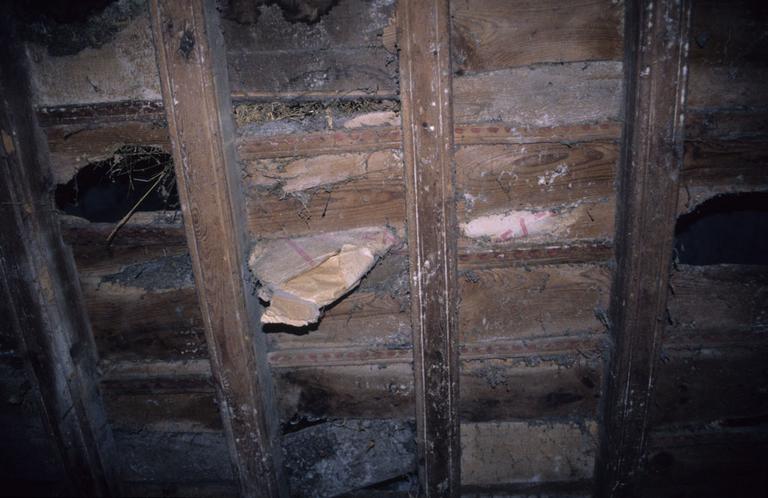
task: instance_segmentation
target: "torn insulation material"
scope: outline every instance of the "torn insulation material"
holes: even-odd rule
[[[281,323],[293,326],[304,326],[319,321],[322,308],[332,303],[354,288],[376,263],[398,240],[390,229],[383,227],[358,229],[293,239],[278,239],[261,242],[254,247],[249,262],[250,269],[262,285],[259,291],[259,298],[270,303],[261,318],[262,323]]]
[[[509,211],[504,213],[480,216],[460,225],[464,236],[473,239],[488,239],[492,242],[503,242],[522,239],[531,240],[537,240],[566,235],[573,224],[583,217],[587,206],[576,206],[554,210],[532,211],[525,210]]]

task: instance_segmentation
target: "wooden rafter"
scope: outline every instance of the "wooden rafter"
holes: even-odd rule
[[[114,464],[114,444],[98,385],[96,349],[81,294],[78,276],[71,253],[63,243],[51,192],[52,180],[45,137],[39,127],[33,108],[24,49],[5,15],[0,24],[0,179],[0,298],[10,314],[2,318],[16,340],[17,352],[24,362],[29,379],[35,386],[44,422],[60,454],[72,487],[69,492],[83,496],[109,496],[119,493]]]
[[[626,4],[625,69],[626,84],[625,121],[619,177],[619,203],[615,241],[617,268],[610,312],[612,333],[615,345],[606,388],[605,429],[597,469],[598,496],[625,496],[628,492],[632,475],[637,469],[643,456],[646,440],[648,412],[660,350],[661,335],[665,327],[667,288],[671,264],[682,158],[688,33],[690,10],[688,1],[663,0],[652,2],[631,1]]]
[[[239,167],[235,157],[234,128],[224,49],[215,2],[211,0],[151,0],[150,5],[157,57],[181,203],[214,376],[220,401],[220,409],[231,454],[243,496],[283,496],[287,494],[287,486],[283,478],[277,409],[267,360],[265,340],[260,328],[258,304],[249,289],[247,268],[245,262],[247,245]]]
[[[458,496],[460,481],[460,458],[458,408],[457,285],[457,261],[456,216],[454,203],[452,89],[450,58],[450,22],[448,0],[400,0],[398,9],[403,133],[411,288],[417,430],[421,480],[426,496]]]

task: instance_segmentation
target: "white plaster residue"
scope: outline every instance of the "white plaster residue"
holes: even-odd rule
[[[554,182],[558,178],[568,173],[568,167],[565,163],[558,165],[556,169],[543,175],[538,177],[538,185],[543,186],[550,187]]]

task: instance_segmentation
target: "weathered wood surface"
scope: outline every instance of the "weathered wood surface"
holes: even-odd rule
[[[343,130],[297,133],[267,137],[242,133],[238,139],[238,150],[240,158],[244,161],[249,161],[270,158],[361,152],[387,148],[400,148],[402,138],[401,129],[397,127],[372,127],[358,130]]]
[[[478,247],[469,247],[460,243],[459,266],[460,270],[503,268],[511,266],[571,264],[591,263],[609,260],[613,254],[612,241],[588,241],[567,244],[523,247],[503,248],[487,248],[483,250]]]
[[[395,7],[392,0],[372,2],[354,0],[331,5],[331,9],[299,22],[290,22],[291,10],[284,11],[277,5],[236,2],[241,11],[224,9],[223,33],[227,43],[225,57],[232,80],[232,89],[240,96],[313,96],[326,97],[374,94],[392,96],[397,94],[397,65],[393,47],[384,47],[384,35]],[[96,47],[89,47],[74,54],[62,56],[50,55],[46,47],[38,43],[30,43],[37,104],[49,106],[146,99],[160,99],[161,85],[153,58],[152,38],[149,17],[141,5],[132,4],[131,14],[123,13],[123,22],[115,28],[114,38]],[[75,29],[96,31],[109,22],[94,16]]]
[[[722,194],[761,191],[768,189],[768,142],[762,140],[715,140],[686,142],[684,164],[682,174],[682,186],[679,199],[679,213],[689,212],[706,200]]]
[[[266,236],[273,237],[302,235],[355,228],[365,226],[388,225],[402,226],[405,216],[402,158],[398,150],[388,150],[316,156],[307,158],[262,159],[247,162],[243,173],[247,191],[246,202],[249,224],[253,237]]]
[[[597,334],[605,332],[605,325],[599,317],[607,312],[611,284],[611,271],[604,265],[548,265],[528,268],[506,268],[466,271],[460,281],[461,303],[459,309],[460,340],[463,344],[513,338],[552,337],[573,334],[593,333]]]
[[[747,0],[740,0],[726,3],[709,0],[695,2],[692,11],[690,46],[691,61],[689,89],[689,104],[690,108],[710,109],[715,111],[756,108],[763,112],[768,102],[768,95],[764,83],[768,74],[766,63],[768,55],[768,41],[762,36],[768,16],[768,10],[764,3]]]
[[[568,144],[544,144],[481,146],[458,147],[455,154],[457,173],[457,188],[463,195],[459,204],[459,219],[500,209],[523,209],[533,207],[545,207],[582,202],[610,197],[614,192],[615,170],[618,157],[618,146],[610,143]]]
[[[707,345],[696,335],[687,337],[685,341],[662,346],[663,360],[659,366],[657,383],[654,394],[650,417],[655,428],[663,425],[695,422],[728,424],[735,426],[746,426],[764,424],[768,413],[768,394],[764,388],[768,383],[768,373],[765,368],[768,357],[768,342],[753,333],[749,342],[738,344]]]
[[[515,127],[544,127],[601,122],[619,119],[622,91],[622,62],[607,61],[603,62],[578,62],[499,70],[490,72],[456,77],[454,83],[455,121],[459,123],[499,121]]]
[[[114,155],[119,148],[124,145],[136,145],[158,147],[165,151],[169,150],[169,141],[164,124],[138,121],[130,121],[122,123],[102,124],[91,128],[86,125],[65,125],[46,128],[46,132],[51,153],[51,164],[55,183],[60,184],[67,183],[75,174],[77,170],[90,163],[104,160]]]
[[[560,143],[574,143],[619,140],[621,132],[620,122],[610,120],[591,124],[571,124],[541,127],[529,126],[525,127],[500,123],[478,123],[468,122],[457,124],[454,129],[455,142],[459,145],[492,144]]]
[[[460,415],[463,422],[481,422],[558,417],[591,418],[597,414],[602,369],[601,360],[597,354],[591,359],[579,358],[566,354],[552,360],[540,360],[535,366],[525,359],[501,359],[462,361]]]
[[[711,66],[707,64],[700,63],[690,65],[690,82],[688,87],[690,107],[696,109],[765,108],[768,104],[768,91],[765,87],[764,83],[768,77],[768,67],[755,65],[735,66]]]
[[[462,482],[466,485],[492,485],[529,482],[533,480],[544,481],[572,481],[592,478],[597,445],[597,424],[590,419],[580,424],[572,422],[492,422],[461,425],[462,453]]]
[[[704,111],[690,111],[686,117],[685,137],[687,141],[729,140],[762,141],[768,137],[768,113],[761,110],[736,110]]]
[[[208,358],[203,321],[193,280],[192,268],[186,246],[139,246],[117,246],[102,252],[80,252],[77,260],[86,304],[102,358],[109,360],[169,360]],[[291,352],[271,357],[270,362],[285,365],[320,361],[330,362],[373,361],[373,357],[354,355],[358,351],[376,347],[409,348],[411,343],[411,331],[409,314],[407,261],[403,253],[391,253],[374,267],[355,291],[328,309],[321,321],[308,332],[273,324],[267,330],[267,344],[270,350]],[[323,355],[334,352],[328,359]]]
[[[384,45],[382,37],[395,11],[395,2],[391,0],[375,2],[352,0],[332,5],[328,13],[318,12],[312,20],[317,22],[289,22],[290,11],[282,11],[278,4],[259,8],[258,4],[244,2],[234,3],[224,13],[223,31],[227,44],[227,56],[232,90],[235,95],[244,97],[279,96],[299,97],[308,95],[325,97],[357,95],[376,95],[393,96],[397,94],[396,58]]]
[[[757,333],[765,329],[768,323],[768,272],[764,266],[722,265],[698,266],[680,265],[672,272],[669,284],[667,334],[694,335],[716,332],[725,334],[751,331]]]
[[[688,2],[663,1],[657,3],[629,2],[626,6],[625,56],[626,78],[625,125],[619,174],[619,204],[615,242],[617,269],[611,299],[610,318],[615,350],[611,360],[605,396],[605,428],[597,470],[597,496],[624,496],[644,453],[649,410],[664,325],[668,277],[670,271],[682,156],[688,33],[690,10]]]
[[[406,216],[404,203],[405,193],[402,181],[402,171],[385,171],[366,173],[359,178],[304,191],[283,197],[280,193],[261,188],[249,188],[246,195],[247,225],[252,236],[291,237],[370,226],[391,225],[401,227]]]
[[[597,409],[602,375],[601,342],[561,338],[548,341],[528,341],[524,344],[496,345],[492,349],[501,351],[499,355],[485,346],[466,345],[466,360],[461,361],[461,380],[467,384],[462,390],[459,409],[462,420],[470,422],[478,421],[570,417],[593,417]],[[287,431],[306,422],[337,418],[412,418],[414,411],[414,380],[410,358],[402,358],[396,364],[373,360],[367,364],[330,366],[321,359],[302,367],[274,364],[281,422]],[[144,428],[155,432],[214,432],[222,430],[215,399],[215,391],[206,360],[144,363],[104,363],[105,379],[103,384],[111,421],[116,429],[134,431]]]
[[[168,212],[135,212],[131,218],[117,233],[110,244],[107,243],[107,238],[115,227],[114,223],[93,223],[81,218],[73,216],[59,215],[60,221],[65,242],[73,247],[78,263],[94,260],[98,261],[111,259],[114,247],[187,247],[181,213],[177,211]]]
[[[654,432],[650,435],[649,456],[635,493],[642,498],[670,498],[684,495],[711,498],[719,498],[723,496],[738,496],[748,498],[762,498],[768,486],[765,479],[768,469],[764,456],[768,448],[768,433],[764,426],[756,428],[732,427],[715,427],[711,424],[691,424],[668,430]]]
[[[454,195],[453,138],[453,103],[451,69],[449,4],[447,0],[404,0],[399,3],[397,14],[399,30],[401,92],[409,255],[416,397],[417,446],[419,453],[419,473],[422,490],[427,497],[458,496],[460,491],[460,461],[458,405],[459,383],[457,312],[458,295],[457,274],[456,219]]]
[[[235,156],[234,131],[223,44],[214,2],[189,2],[154,0],[150,5],[163,97],[174,154],[174,163],[187,236],[212,366],[221,405],[222,418],[231,458],[243,494],[249,496],[283,496],[288,493],[283,473],[277,423],[277,411],[269,368],[266,359],[266,345],[258,323],[259,306],[247,287],[245,223],[239,169]]]
[[[0,224],[3,228],[0,243],[0,298],[4,303],[4,321],[15,338],[16,354],[22,358],[45,428],[61,458],[73,493],[92,496],[106,496],[119,493],[119,487],[115,475],[115,448],[98,387],[97,358],[95,345],[84,307],[72,256],[63,243],[50,191],[51,181],[47,147],[33,110],[27,61],[11,20],[6,15],[0,22],[0,136],[0,197],[3,201],[0,211]],[[14,427],[3,425],[6,430],[12,431]]]
[[[586,0],[564,3],[557,0],[538,1],[522,0],[511,1],[501,0],[453,0],[451,4],[453,27],[453,50],[454,66],[461,72],[480,72],[548,62],[568,62],[602,60],[622,60],[622,5],[608,0]]]

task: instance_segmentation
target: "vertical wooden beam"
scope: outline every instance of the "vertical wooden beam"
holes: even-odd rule
[[[259,323],[260,308],[250,289],[250,277],[247,270],[247,233],[240,171],[235,156],[233,119],[224,47],[215,0],[151,0],[150,6],[156,51],[181,203],[213,372],[219,395],[219,405],[232,457],[243,496],[285,496],[288,491],[282,468],[278,413],[266,353],[266,342]]]
[[[0,294],[10,315],[1,317],[5,325],[15,334],[19,354],[24,360],[28,376],[38,389],[44,421],[62,457],[72,488],[69,492],[83,496],[107,496],[117,494],[117,481],[114,474],[114,443],[98,387],[96,348],[80,291],[79,280],[72,256],[62,240],[52,194],[53,182],[48,160],[47,142],[38,125],[32,102],[25,51],[6,15],[0,19],[0,193]]]
[[[458,404],[457,289],[457,248],[454,191],[452,83],[450,52],[450,21],[448,0],[400,0],[398,8],[403,139],[406,170],[407,219],[410,262],[417,432],[421,482],[426,496],[458,496],[460,483],[460,458]]]
[[[625,118],[619,179],[619,203],[615,241],[617,268],[610,309],[614,347],[606,388],[604,430],[597,470],[598,496],[624,496],[628,495],[632,476],[641,462],[646,442],[647,420],[662,335],[665,326],[667,289],[673,248],[683,144],[683,123],[685,96],[688,32],[690,10],[688,0],[634,0],[626,2],[625,71]]]

